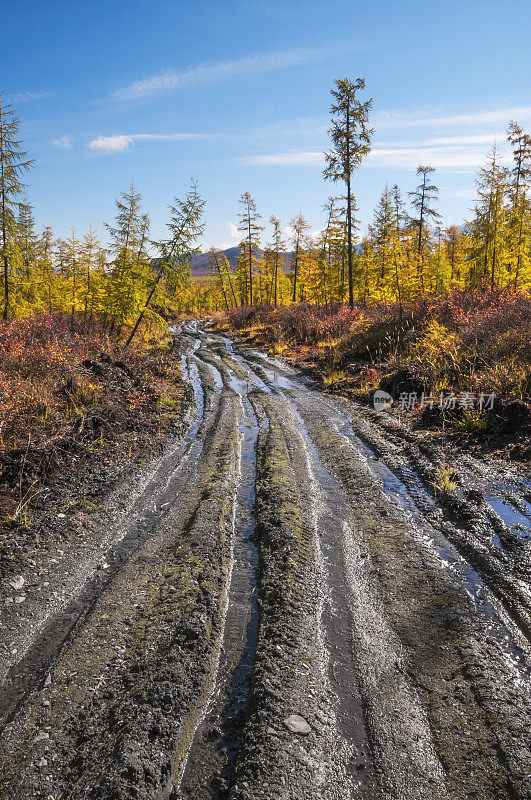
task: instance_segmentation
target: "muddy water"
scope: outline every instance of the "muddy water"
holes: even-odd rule
[[[240,603],[241,588],[248,593],[250,576],[256,568],[256,553],[247,552],[239,569],[237,552],[252,528],[252,506],[255,454],[248,452],[256,447],[257,419],[249,421],[248,394],[256,390],[277,398],[301,434],[306,452],[313,518],[321,561],[322,592],[320,629],[322,658],[334,710],[334,732],[330,739],[337,755],[337,781],[334,797],[369,797],[374,783],[373,759],[366,729],[364,704],[379,703],[377,685],[368,685],[362,675],[378,657],[379,648],[401,650],[389,629],[376,624],[381,612],[376,613],[372,634],[366,636],[356,632],[357,651],[352,654],[353,636],[346,608],[354,615],[356,626],[374,601],[360,593],[364,562],[348,523],[349,510],[337,481],[322,462],[310,432],[298,411],[298,404],[309,405],[352,447],[380,482],[388,497],[408,512],[426,545],[437,553],[441,570],[449,570],[463,587],[475,608],[484,620],[489,641],[496,645],[517,685],[528,684],[530,675],[527,657],[521,646],[522,638],[492,596],[477,570],[473,569],[449,540],[431,526],[425,514],[438,508],[437,501],[411,466],[404,465],[392,472],[352,428],[350,411],[342,404],[309,389],[299,377],[292,375],[280,363],[257,353],[247,354],[235,349],[227,337],[213,337],[203,343],[198,355],[212,347],[226,374],[223,380],[242,398],[249,432],[242,447],[242,464],[252,464],[246,475],[244,466],[237,505],[246,510],[235,530],[235,563],[224,645],[225,653],[212,700],[194,741],[181,787],[182,798],[225,797],[230,785],[231,766],[239,746],[241,726],[245,719],[245,700],[256,638],[255,608],[248,594]],[[407,751],[409,736],[424,741],[417,763],[409,756],[401,765],[395,764],[395,776],[391,783],[399,793],[408,780],[408,773],[417,773],[419,786],[430,775],[426,790],[442,781],[441,767],[432,749],[430,733],[419,701],[396,671],[388,680],[395,685],[393,707],[403,706],[403,728],[396,719],[390,728],[396,747],[388,755],[389,759],[396,757],[396,748]],[[350,596],[345,595],[345,568],[353,577]],[[344,564],[338,561],[338,531],[344,544]],[[229,677],[227,663],[240,652],[237,665]],[[246,633],[241,635],[242,620],[249,620]],[[373,708],[373,718],[378,718],[382,710]],[[524,514],[520,505],[518,523]],[[390,734],[381,730],[382,740]]]
[[[221,655],[214,689],[202,721],[197,729],[182,777],[175,791],[175,796],[185,798],[222,798],[226,796],[235,759],[239,747],[256,647],[258,628],[258,607],[257,580],[258,556],[253,540],[255,525],[254,513],[256,464],[256,448],[259,428],[267,425],[267,420],[263,417],[260,424],[248,399],[245,384],[235,375],[231,375],[228,384],[240,397],[244,411],[243,422],[240,429],[240,462],[234,526],[233,560]],[[223,381],[221,374],[211,362],[208,366],[214,372],[216,387],[221,388]]]

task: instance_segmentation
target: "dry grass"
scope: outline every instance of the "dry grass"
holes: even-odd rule
[[[140,445],[143,428],[149,429],[149,438],[166,426],[180,409],[183,397],[183,386],[177,361],[168,348],[151,347],[139,342],[126,352],[117,336],[108,336],[99,323],[85,329],[80,322],[61,315],[47,315],[0,325],[0,516],[19,523],[27,520],[31,506],[45,477],[66,466],[71,458],[88,457],[98,450],[105,459],[119,441],[123,456],[132,456]]]

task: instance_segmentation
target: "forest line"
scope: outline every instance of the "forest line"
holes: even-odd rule
[[[366,235],[359,237],[354,177],[370,150],[373,132],[369,125],[372,100],[360,100],[366,81],[337,80],[332,91],[330,149],[325,155],[324,178],[342,187],[338,194],[329,196],[323,207],[324,226],[318,235],[311,235],[311,227],[302,213],[294,215],[285,229],[276,215],[270,215],[271,235],[263,244],[264,221],[250,192],[241,195],[238,228],[242,236],[235,269],[220,250],[211,247],[208,258],[213,279],[193,279],[190,266],[204,228],[204,202],[194,182],[182,199],[175,198],[171,205],[165,240],[151,241],[149,216],[142,208],[142,197],[133,183],[117,200],[113,221],[104,225],[109,244],[103,246],[92,227],[84,236],[55,237],[49,225],[37,234],[33,208],[25,197],[24,178],[34,164],[20,142],[19,122],[12,108],[0,99],[0,200],[2,268],[2,313],[4,319],[62,311],[81,318],[86,325],[96,318],[109,330],[131,338],[143,322],[163,328],[168,311],[200,313],[258,304],[277,306],[303,302],[328,308],[347,303],[362,306],[407,302],[428,295],[443,295],[458,290],[528,291],[531,287],[531,200],[529,190],[531,174],[531,138],[514,120],[508,124],[507,137],[513,153],[513,164],[505,166],[498,148],[494,147],[477,177],[477,194],[472,218],[461,225],[444,226],[437,210],[438,191],[432,166],[418,165],[416,187],[405,193],[396,185],[384,187]]]

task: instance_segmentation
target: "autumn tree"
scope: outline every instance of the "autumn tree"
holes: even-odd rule
[[[249,305],[253,305],[253,279],[254,267],[260,245],[260,232],[265,229],[259,223],[261,216],[257,210],[255,201],[248,191],[241,196],[240,201],[243,211],[238,215],[239,223],[238,228],[243,234],[242,245],[244,249],[247,267],[248,279],[248,293]]]
[[[230,264],[226,254],[212,246],[209,251],[209,267],[213,276],[216,278],[218,285],[222,293],[227,311],[231,307],[237,306],[237,302],[233,284]]]
[[[142,235],[141,195],[137,192],[133,182],[128,191],[122,193],[115,202],[116,212],[114,224],[103,223],[110,237],[109,253],[112,259],[107,285],[106,310],[110,317],[111,332],[117,324],[119,329],[133,311],[134,301],[138,296],[142,287],[138,286],[140,271],[137,256]]]
[[[184,199],[174,198],[174,204],[169,206],[170,218],[167,224],[168,238],[155,243],[160,257],[153,263],[153,272],[149,293],[127,340],[126,347],[130,344],[142,320],[148,311],[154,295],[162,279],[169,293],[174,295],[184,290],[190,280],[191,272],[191,258],[199,253],[200,249],[197,243],[204,230],[202,219],[205,203],[198,193],[197,184],[193,181]]]
[[[88,232],[83,238],[81,249],[81,260],[84,274],[83,301],[83,317],[85,324],[90,323],[96,310],[100,312],[102,303],[105,278],[105,260],[104,253],[95,231],[90,227]]]
[[[443,241],[446,257],[450,269],[449,282],[449,288],[463,288],[464,284],[467,258],[466,249],[466,235],[460,231],[457,226],[453,225],[444,230]]]
[[[283,254],[286,249],[286,243],[284,239],[280,220],[273,215],[270,218],[270,223],[272,227],[272,241],[267,247],[266,253],[271,265],[272,297],[275,308],[278,302],[278,294],[279,274],[282,274]]]
[[[7,320],[9,312],[9,293],[10,259],[12,255],[16,226],[16,208],[17,200],[23,188],[22,177],[31,167],[34,163],[22,149],[21,142],[19,138],[19,120],[15,117],[11,106],[5,103],[0,92],[0,217],[3,271],[4,297],[3,319]]]
[[[333,101],[330,109],[332,117],[329,133],[333,149],[325,154],[325,162],[324,177],[333,181],[343,181],[346,188],[347,211],[346,209],[349,304],[353,306],[353,252],[352,197],[351,184],[353,172],[361,165],[363,159],[370,151],[370,145],[373,132],[368,125],[369,113],[372,108],[372,99],[361,103],[358,98],[358,92],[365,89],[365,78],[358,78],[354,82],[346,78],[335,80],[335,89],[331,90]]]
[[[510,203],[509,228],[508,232],[511,267],[514,273],[513,285],[514,291],[518,288],[522,272],[528,273],[530,264],[529,241],[531,230],[531,204],[528,196],[529,182],[531,175],[531,136],[523,132],[522,128],[515,122],[511,120],[507,133],[508,140],[513,149],[514,166],[511,171],[512,178],[509,188]]]
[[[393,197],[390,189],[386,186],[375,209],[373,222],[369,229],[373,243],[376,266],[376,273],[375,277],[377,298],[388,300],[389,286],[393,276],[397,244],[397,235]],[[400,296],[399,284],[395,283],[399,300]]]
[[[310,227],[303,215],[300,213],[290,220],[289,224],[291,231],[292,252],[291,261],[292,293],[292,300],[296,303],[297,297],[297,283],[304,258],[304,238]]]
[[[509,172],[505,166],[501,165],[498,150],[494,146],[485,167],[481,168],[477,180],[477,190],[478,198],[476,202],[475,215],[470,227],[471,237],[471,246],[470,259],[472,268],[470,278],[472,286],[495,287],[504,285],[503,274],[506,266],[505,239],[505,229],[507,214],[506,202]]]
[[[417,245],[418,275],[421,291],[424,291],[424,260],[429,222],[440,219],[440,215],[433,206],[438,196],[439,190],[431,181],[430,175],[435,171],[434,167],[418,165],[416,175],[421,177],[421,181],[414,191],[407,193],[412,199],[412,204],[418,215],[411,220],[417,231]]]
[[[43,305],[47,306],[49,313],[53,310],[56,301],[57,287],[57,283],[54,270],[53,253],[53,232],[51,226],[45,226],[39,238],[37,245],[37,263],[38,279],[42,287],[42,297]]]

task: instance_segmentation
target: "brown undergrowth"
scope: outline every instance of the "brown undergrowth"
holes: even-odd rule
[[[426,297],[405,303],[349,308],[345,305],[332,308],[317,307],[302,303],[286,308],[257,307],[236,309],[217,318],[217,324],[240,335],[245,341],[308,368],[319,377],[327,389],[370,405],[376,389],[387,391],[394,400],[390,412],[416,426],[438,430],[483,449],[498,451],[500,456],[531,462],[531,295],[518,293],[467,291],[441,297]]]
[[[99,323],[86,326],[78,320],[57,314],[14,321],[0,325],[0,530],[12,526],[30,526],[33,509],[41,494],[57,476],[92,465],[92,469],[109,466],[138,456],[166,432],[183,412],[186,389],[180,374],[178,360],[169,341],[150,345],[140,341],[126,350],[117,334],[107,334]]]

